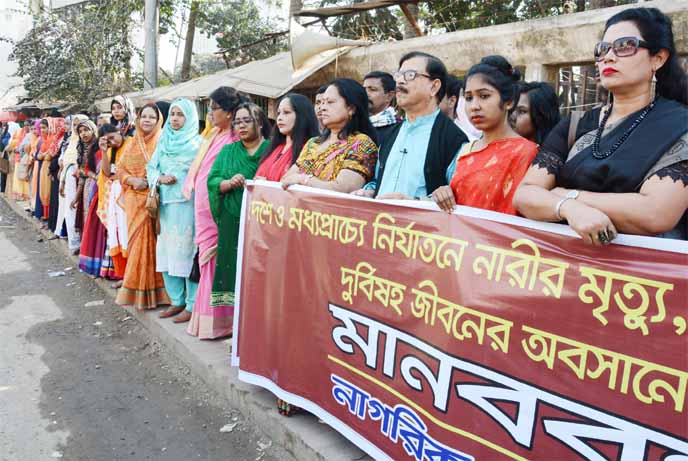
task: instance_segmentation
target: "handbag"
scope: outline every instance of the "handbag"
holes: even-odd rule
[[[0,158],[0,173],[5,174],[5,175],[9,173],[10,168],[10,164],[8,159],[4,158]]]
[[[191,271],[188,277],[189,280],[193,282],[198,283],[200,280],[200,276],[201,276],[200,272],[199,257],[199,250],[197,249],[193,262],[192,270]]]
[[[157,186],[157,180],[150,188],[148,193],[146,199],[145,207],[149,215],[154,221],[154,226],[156,235],[160,235],[160,219],[159,212],[160,202],[160,198]]]

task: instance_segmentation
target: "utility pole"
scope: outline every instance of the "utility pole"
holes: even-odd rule
[[[144,19],[145,44],[144,57],[144,89],[148,89],[157,87],[158,54],[158,33],[159,15],[158,0],[145,0]]]

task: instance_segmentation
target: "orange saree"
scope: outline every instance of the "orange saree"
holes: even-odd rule
[[[450,184],[457,204],[515,215],[516,211],[512,204],[514,193],[522,180],[537,152],[538,148],[537,144],[524,138],[519,137],[498,140],[479,150],[474,150],[475,141],[467,143],[463,146],[459,155],[455,172]]]
[[[135,136],[121,148],[116,165],[116,177],[121,184],[122,192],[117,203],[125,210],[128,232],[128,259],[136,263],[126,265],[122,287],[117,291],[116,304],[133,306],[140,310],[151,309],[170,304],[170,300],[165,290],[162,275],[156,271],[156,236],[153,222],[145,207],[148,190],[136,190],[127,183],[129,178],[146,179],[146,166],[155,149],[161,132],[162,117],[159,113],[158,123],[150,135],[145,136],[138,125]]]
[[[43,157],[43,161],[40,168],[39,193],[43,208],[43,218],[48,219],[50,204],[52,180],[49,170],[51,161],[55,156],[60,154],[60,147],[65,131],[65,122],[63,118],[54,118],[52,117],[47,119],[49,128],[47,133],[44,138],[41,147],[40,153]]]

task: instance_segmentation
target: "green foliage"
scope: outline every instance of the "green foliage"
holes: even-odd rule
[[[228,56],[230,60],[230,65],[237,66],[253,60],[263,59],[271,56],[285,49],[283,40],[270,40],[254,45],[246,46],[265,38],[266,34],[278,31],[276,25],[265,19],[261,18],[260,11],[254,1],[244,0],[235,0],[218,3],[206,0],[199,10],[197,21],[197,27],[209,37],[215,37],[218,47],[225,50],[233,50]]]
[[[330,29],[333,35],[339,37],[377,41],[382,41],[391,38],[398,40],[403,39],[403,34],[400,27],[401,21],[389,8],[385,8],[332,18],[330,22]],[[341,4],[340,0],[321,0],[321,6],[326,7]],[[365,0],[355,0],[349,3],[363,3]]]
[[[10,59],[18,63],[17,75],[23,78],[25,88],[29,96],[36,99],[80,102],[91,101],[109,94],[133,89],[130,82],[131,73],[130,66],[133,49],[129,36],[132,14],[139,6],[137,0],[96,0],[60,10],[56,13],[44,12],[34,18],[34,26],[24,38],[15,44]]]
[[[427,4],[423,18],[430,27],[441,27],[448,31],[474,28],[504,23],[518,21],[517,8],[520,0],[507,1],[479,0],[470,2],[447,0],[437,0]]]
[[[422,4],[421,18],[428,30],[450,32],[513,22],[563,14],[574,10],[566,11],[565,7],[575,6],[575,11],[583,11],[583,10],[628,3],[633,0],[575,0],[571,1],[551,0],[474,0],[470,1],[458,0],[433,0]]]

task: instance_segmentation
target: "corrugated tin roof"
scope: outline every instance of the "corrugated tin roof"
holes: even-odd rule
[[[193,99],[206,99],[212,91],[221,86],[231,86],[246,93],[273,99],[282,96],[339,56],[351,50],[352,45],[331,50],[325,51],[307,60],[298,70],[294,71],[291,61],[291,56],[289,52],[283,52],[266,59],[251,62],[239,67],[222,71],[174,85],[125,94],[139,107],[149,101],[165,100],[169,101],[182,97]],[[99,99],[95,102],[96,106],[103,111],[109,110],[112,97]]]

